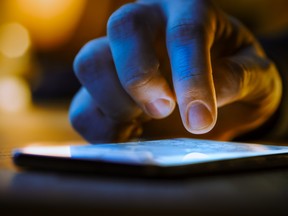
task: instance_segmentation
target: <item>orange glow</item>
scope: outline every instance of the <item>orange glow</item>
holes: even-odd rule
[[[81,16],[85,6],[86,0],[11,0],[7,2],[7,8],[10,19],[15,20],[23,24],[29,31],[34,42],[36,46],[47,49],[52,48],[68,40],[72,33],[75,29]]]
[[[17,23],[7,23],[9,24],[5,24],[0,27],[0,52],[5,56],[11,58],[15,58],[20,57],[25,54],[28,49],[30,45],[30,40],[28,32],[23,26]]]

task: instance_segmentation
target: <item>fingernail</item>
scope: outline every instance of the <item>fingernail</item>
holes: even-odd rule
[[[195,131],[200,130],[202,130],[208,127],[212,124],[213,120],[211,112],[208,109],[204,104],[198,101],[197,102],[193,102],[187,110],[187,119],[188,125],[190,129]]]
[[[150,103],[147,103],[145,106],[146,111],[150,114],[155,118],[160,118],[165,117],[170,114],[173,110],[174,106],[174,102],[171,101],[166,99],[158,99]]]

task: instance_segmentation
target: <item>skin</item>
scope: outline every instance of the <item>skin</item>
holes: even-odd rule
[[[277,109],[281,96],[281,81],[277,70],[273,63],[266,56],[260,45],[249,31],[237,20],[228,16],[209,1],[191,0],[144,0],[122,6],[111,15],[107,23],[107,35],[103,37],[92,40],[83,47],[75,58],[74,65],[75,73],[83,86],[73,99],[70,111],[70,117],[73,127],[87,140],[94,143],[101,142],[124,141],[142,136],[151,138],[168,137],[193,137],[223,140],[228,140],[253,129],[264,123]]]

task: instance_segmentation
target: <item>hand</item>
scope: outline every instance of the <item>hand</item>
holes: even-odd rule
[[[271,61],[266,57],[264,52],[251,33],[235,19],[226,15],[209,1],[191,0],[172,1],[166,0],[145,0],[125,5],[112,14],[108,21],[107,28],[107,36],[93,40],[83,47],[75,59],[74,66],[75,73],[83,86],[73,100],[70,111],[72,126],[90,142],[108,142],[117,140],[121,141],[140,136],[145,124],[144,133],[148,136],[155,135],[159,137],[192,136],[196,134],[205,134],[206,138],[226,140],[253,129],[257,127],[267,120],[277,108],[281,95],[281,82],[277,70]],[[172,114],[177,103],[180,115],[176,111]],[[152,133],[146,133],[145,128]]]

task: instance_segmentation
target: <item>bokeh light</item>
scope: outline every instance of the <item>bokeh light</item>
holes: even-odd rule
[[[71,7],[71,4],[80,4],[76,2],[82,2],[78,0],[60,0],[62,1],[56,0],[16,0],[17,3],[21,9],[23,11],[27,13],[31,13],[36,17],[44,19],[50,19],[56,16],[62,15],[64,10],[65,11]]]
[[[61,45],[69,40],[75,30],[80,19],[85,6],[86,0],[9,0],[6,5],[8,17],[8,19],[15,20],[19,22],[25,26],[28,30],[30,34],[33,45],[39,49],[49,50]]]
[[[22,79],[18,77],[14,76],[9,76],[5,77],[0,78],[0,111],[11,112],[17,112],[22,111],[28,108],[31,103],[31,95],[28,84]]]
[[[2,25],[0,28],[0,52],[5,56],[11,58],[15,58],[20,57],[25,54],[25,53],[28,49],[30,45],[30,41],[29,34],[26,28],[21,25],[22,24],[16,23],[9,23]]]

